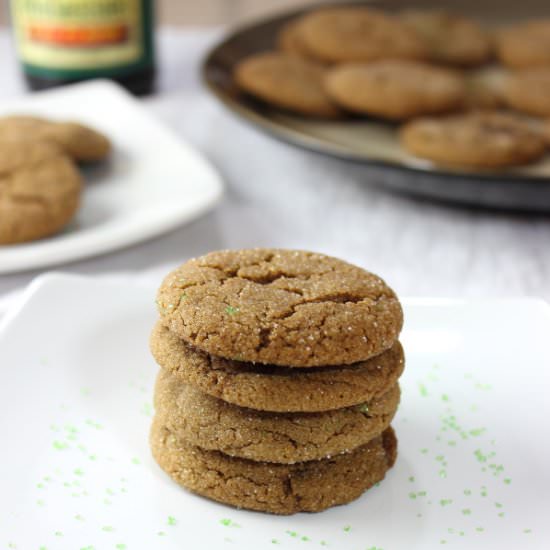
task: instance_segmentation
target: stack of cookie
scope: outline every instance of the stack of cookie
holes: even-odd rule
[[[215,252],[186,263],[168,275],[157,294],[160,319],[151,336],[151,351],[161,367],[155,390],[156,413],[151,432],[152,453],[159,464],[178,484],[206,497],[238,507],[280,514],[321,510],[353,500],[382,478],[395,461],[397,441],[390,425],[400,398],[397,381],[404,367],[403,351],[397,339],[402,325],[402,310],[396,295],[378,276],[329,256],[299,251],[255,249]]]
[[[82,178],[77,164],[101,161],[110,154],[111,145],[107,137],[91,128],[74,122],[56,122],[33,116],[18,116],[0,117],[0,245],[18,243],[35,240],[55,234],[65,227],[74,217],[81,202]]]

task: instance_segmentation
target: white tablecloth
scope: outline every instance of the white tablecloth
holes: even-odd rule
[[[220,248],[265,246],[310,249],[338,256],[377,272],[401,295],[465,297],[504,297],[530,295],[550,299],[550,217],[533,217],[443,206],[388,193],[348,170],[344,164],[293,148],[267,137],[229,113],[203,89],[198,77],[199,62],[205,51],[221,34],[216,30],[188,30],[164,29],[159,35],[159,94],[143,101],[147,108],[205,154],[222,174],[227,186],[226,196],[217,209],[199,220],[155,240],[103,256],[55,268],[64,271],[103,277],[118,277],[139,283],[157,284],[164,273],[187,258]],[[24,92],[9,34],[0,32],[0,98],[15,96]],[[0,311],[12,302],[17,293],[39,272],[0,276]]]

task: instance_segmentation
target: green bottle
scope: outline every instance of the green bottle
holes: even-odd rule
[[[153,0],[11,0],[11,11],[16,43],[25,78],[32,89],[42,89],[97,77],[112,78],[137,95],[153,92],[155,72],[153,35],[154,21]]]

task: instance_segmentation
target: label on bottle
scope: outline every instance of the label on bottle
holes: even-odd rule
[[[47,78],[81,78],[93,76],[120,76],[152,64],[151,0],[12,0],[12,16],[19,53],[27,73]]]

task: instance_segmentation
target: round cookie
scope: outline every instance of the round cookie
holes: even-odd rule
[[[185,488],[210,499],[240,508],[285,515],[301,512],[316,512],[355,500],[365,491],[384,478],[387,471],[395,462],[397,451],[397,440],[391,428],[353,452],[322,460],[298,463],[291,465],[266,463],[231,457],[217,451],[209,451],[190,445],[163,426],[159,418],[154,418],[150,439],[153,456],[159,465],[172,479]]]
[[[18,243],[38,239],[58,232],[72,219],[79,205],[82,185],[81,177],[74,163],[55,146],[47,143],[35,142],[24,144],[17,142],[0,142],[0,244]]]
[[[292,54],[277,52],[267,52],[254,55],[238,63],[235,69],[234,78],[239,87],[246,92],[272,105],[307,116],[332,118],[338,116],[339,112],[327,96],[322,85],[325,69],[317,63],[307,60]]]
[[[366,443],[383,432],[390,424],[398,407],[400,395],[399,386],[395,385],[382,396],[359,406],[317,413],[275,413],[258,411],[235,406],[201,392],[179,381],[176,377],[160,369],[155,388],[155,406],[157,414],[168,429],[187,442],[207,450],[216,450],[228,455],[260,461],[288,464],[331,457],[337,454],[349,452]]]
[[[187,262],[170,273],[164,280],[158,292],[157,305],[163,324],[189,343],[210,354],[235,360],[298,367],[350,364],[366,360],[390,348],[394,343],[401,329],[403,320],[401,306],[395,294],[378,276],[335,258],[310,252],[279,249],[246,249],[213,252]]]
[[[505,101],[511,107],[519,111],[532,115],[546,117],[550,116],[550,66],[547,68],[531,69],[518,72],[512,75],[508,78],[503,91]]]
[[[523,22],[499,31],[496,36],[496,47],[498,56],[501,62],[506,65],[513,68],[520,69],[532,67],[537,67],[550,66],[550,19],[543,19],[543,20]]]
[[[495,168],[525,164],[537,160],[544,154],[545,146],[541,137],[517,117],[509,114],[494,112],[496,113],[473,113],[438,119],[426,118],[413,121],[404,126],[400,132],[400,140],[405,149],[415,155],[442,164],[465,166],[479,168]]]
[[[39,117],[18,115],[0,118],[0,141],[19,141],[27,143],[31,140],[50,142],[57,145],[68,155],[75,160],[81,162],[88,162],[101,160],[109,154],[111,147],[109,140],[102,134],[91,128],[75,122],[54,122]]]
[[[242,407],[275,412],[319,412],[348,407],[378,398],[395,385],[404,368],[404,358],[402,346],[397,342],[388,350],[364,362],[347,366],[300,369],[248,363],[229,360],[207,354],[187,344],[158,322],[151,336],[150,345],[153,356],[160,366],[184,382],[212,396]]]
[[[328,72],[325,81],[326,90],[333,101],[341,107],[354,112],[376,116],[392,120],[401,120],[424,114],[435,114],[458,109],[463,105],[465,97],[465,87],[463,78],[451,70],[431,66],[419,62],[409,61],[380,61],[368,64],[346,64],[337,67]]]
[[[423,59],[427,53],[423,43],[416,33],[398,19],[373,9],[364,7],[337,7],[316,10],[304,16],[301,20],[299,31],[301,40],[310,54],[324,62],[332,63],[353,62],[367,62],[383,59]]]
[[[410,10],[402,13],[399,18],[413,29],[425,44],[430,60],[437,63],[466,67],[475,66],[482,64],[488,61],[492,53],[492,44],[488,34],[481,27],[477,22],[461,16],[441,11]]]

